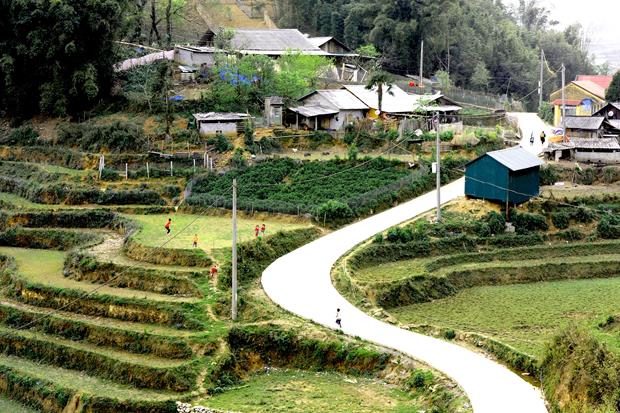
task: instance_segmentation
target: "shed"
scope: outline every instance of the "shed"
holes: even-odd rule
[[[213,136],[218,134],[229,135],[235,135],[242,130],[244,122],[251,120],[251,116],[243,113],[226,113],[211,112],[207,113],[198,113],[193,115],[196,121],[199,132],[201,136]]]
[[[503,203],[518,204],[524,203],[531,198],[539,195],[539,172],[542,161],[521,147],[516,147],[502,150],[489,152],[470,162],[466,165],[465,180],[465,193],[467,197],[498,201]]]
[[[283,113],[284,101],[282,97],[276,96],[265,97],[265,111],[264,115],[267,126],[282,126],[283,120]]]
[[[214,65],[215,59],[215,55],[218,49],[211,47],[177,45],[175,48],[174,58],[176,62],[182,65],[188,66],[201,67],[205,66],[210,67]]]
[[[571,141],[575,148],[575,160],[583,162],[590,162],[611,164],[620,163],[620,145],[616,137],[604,137],[595,139],[573,138]]]
[[[297,117],[293,120],[289,123],[293,123],[298,127],[305,123],[311,128],[327,130],[341,130],[348,124],[364,118],[369,109],[365,104],[347,90],[343,89],[325,89],[314,91],[300,98],[298,102],[304,106],[288,109],[291,111],[306,118],[301,120]],[[313,114],[321,119],[308,118],[307,114]]]

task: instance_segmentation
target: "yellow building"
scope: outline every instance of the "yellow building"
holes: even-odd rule
[[[554,107],[554,126],[559,126],[561,121],[562,111],[562,103],[565,105],[566,116],[590,116],[605,105],[605,92],[612,80],[612,76],[586,75],[579,75],[575,80],[564,87],[564,103],[562,100],[562,89],[553,92],[550,96],[551,103]]]

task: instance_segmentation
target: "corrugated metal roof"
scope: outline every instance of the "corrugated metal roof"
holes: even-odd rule
[[[262,51],[263,53],[270,54],[274,52],[284,52],[288,50],[300,50],[306,52],[315,52],[316,54],[325,53],[311,42],[300,32],[296,29],[235,29],[233,37],[231,41],[233,48],[242,52],[253,52]]]
[[[604,119],[603,117],[597,117],[575,116],[571,116],[565,118],[563,122],[565,129],[593,130],[598,130],[601,126]]]
[[[576,149],[605,149],[620,150],[620,145],[617,138],[572,138],[571,142]]]
[[[418,101],[414,95],[410,95],[394,84],[390,90],[385,84],[383,87],[383,92],[382,111],[388,113],[412,113]],[[363,85],[344,85],[344,87],[370,108],[378,109],[378,103],[377,88],[375,87],[369,90]]]
[[[245,120],[251,118],[248,114],[242,113],[228,113],[210,112],[208,113],[198,113],[193,115],[196,120],[200,122],[207,122],[230,121],[236,121]]]
[[[614,128],[620,130],[620,119],[608,119],[607,122]]]
[[[346,89],[320,89],[303,96],[298,100],[302,102],[311,96],[317,94],[321,96],[328,106],[341,110],[366,110],[370,108],[367,105]]]
[[[301,107],[289,108],[290,110],[299,114],[306,117],[314,117],[324,115],[333,115],[339,112],[337,109],[329,108],[321,106],[299,106]]]
[[[311,43],[317,47],[319,47],[330,41],[330,40],[334,38],[329,36],[327,37],[309,37],[308,39]]]
[[[508,168],[512,171],[518,171],[534,167],[544,165],[541,160],[524,149],[520,147],[511,148],[489,152],[486,154]]]

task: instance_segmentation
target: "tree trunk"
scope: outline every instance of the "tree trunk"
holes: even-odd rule
[[[157,42],[160,43],[161,39],[161,37],[159,33],[157,25],[158,21],[157,19],[156,4],[156,0],[151,0],[151,12],[150,16],[151,20],[151,26],[149,36],[149,44],[152,44],[153,40],[153,34],[155,34]]]
[[[167,3],[165,20],[166,18],[166,45],[169,47],[171,44],[172,40],[171,35],[172,37],[172,0],[168,0]]]

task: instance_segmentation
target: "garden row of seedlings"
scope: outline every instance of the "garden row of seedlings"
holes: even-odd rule
[[[200,388],[201,371],[218,347],[212,333],[218,329],[218,321],[209,318],[206,308],[214,297],[205,274],[209,259],[203,256],[198,259],[188,251],[182,251],[174,257],[177,265],[185,265],[188,259],[199,266],[187,270],[132,261],[121,248],[109,256],[97,257],[95,245],[121,234],[127,235],[133,230],[132,223],[110,212],[101,210],[75,211],[9,213],[1,216],[0,244],[21,247],[48,248],[71,251],[59,254],[63,270],[46,269],[46,274],[30,273],[27,268],[41,251],[33,250],[14,259],[8,249],[1,257],[3,291],[0,302],[0,390],[8,397],[47,412],[81,411],[104,412],[176,412],[176,401],[195,397]]]

